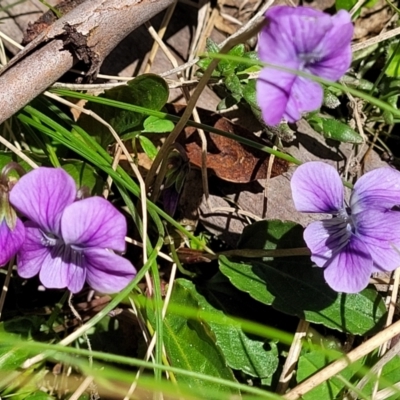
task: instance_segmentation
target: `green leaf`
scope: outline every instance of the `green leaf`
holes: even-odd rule
[[[25,396],[25,400],[54,400],[54,397],[50,396],[48,393],[41,391],[37,391],[33,393],[32,393],[26,397]]]
[[[357,0],[336,0],[335,4],[336,10],[340,10],[343,9],[349,11],[357,2]]]
[[[349,143],[360,144],[364,142],[361,136],[347,125],[335,119],[331,118],[325,118],[315,115],[308,119],[309,124],[318,132],[323,134],[324,138],[335,140],[340,142]]]
[[[379,295],[373,289],[366,289],[357,294],[341,294],[335,292],[327,286],[324,280],[322,270],[300,262],[282,265],[279,269],[265,263],[253,261],[241,262],[233,262],[222,256],[219,261],[221,272],[228,277],[233,285],[240,290],[249,293],[251,297],[280,311],[290,315],[294,315],[313,323],[322,324],[333,329],[360,335],[368,334],[379,329],[383,324],[385,313],[384,305]]]
[[[84,186],[90,189],[91,193],[93,191],[98,183],[101,185],[100,179],[95,169],[90,165],[82,161],[78,160],[68,160],[62,167],[75,181],[78,189]]]
[[[396,78],[400,76],[400,47],[398,42],[395,42],[390,44],[388,51],[387,58],[392,60],[390,60],[390,62],[385,71],[385,73],[387,76]]]
[[[128,86],[131,90],[133,101],[130,103],[153,110],[160,110],[167,102],[169,94],[169,87],[163,78],[155,74],[142,74],[128,83]]]
[[[217,346],[203,320],[197,319],[188,319],[182,316],[168,312],[164,320],[164,343],[168,357],[172,366],[185,369],[191,371],[201,372],[208,375],[234,381],[235,379],[231,370],[226,364],[226,361]],[[174,284],[174,288],[172,293],[170,304],[198,309],[199,305],[190,288],[185,287],[178,279]],[[178,375],[177,377],[178,381],[190,385],[201,396],[204,390],[218,390],[224,392],[228,391],[238,394],[238,392],[227,388],[223,385],[217,383],[205,382],[199,379]]]
[[[357,2],[357,0],[336,0],[335,4],[336,10],[344,9],[345,10],[350,11],[354,6]],[[369,0],[371,1],[366,1],[363,5],[363,7],[366,7],[370,8],[374,6],[377,2],[379,0]],[[360,9],[355,15],[356,16],[360,15],[361,6]]]
[[[225,110],[237,104],[240,100],[240,97],[239,99],[232,95],[228,95],[228,96],[224,98],[218,103],[217,108],[218,111]]]
[[[250,66],[246,63],[243,63],[238,65],[236,71],[241,73],[245,72],[248,73],[261,71],[262,67],[258,65],[254,65]],[[251,60],[260,60],[256,51],[250,51],[245,53],[244,53],[243,57],[246,59]]]
[[[215,337],[217,346],[220,348],[225,357],[227,363],[232,369],[241,370],[245,373],[258,378],[267,378],[272,376],[278,367],[278,353],[276,344],[272,342],[267,343],[262,339],[251,337],[244,333],[239,324],[227,316],[221,311],[215,309],[205,297],[198,293],[194,284],[187,280],[179,279],[174,283],[177,283],[186,289],[197,302],[197,307],[203,310],[217,314],[220,316],[218,323],[212,322],[207,322],[210,328]]]
[[[379,381],[378,390],[379,391],[399,383],[399,379],[400,373],[400,356],[396,356],[389,361],[389,362],[385,364],[382,370]],[[376,380],[372,377],[370,381],[366,385],[363,389],[363,393],[365,393],[370,396],[372,395],[374,388]],[[385,398],[385,400],[398,400],[400,397],[400,393],[398,392],[390,396]]]
[[[330,363],[343,356],[343,353],[331,350],[326,354],[320,350],[314,350],[309,353],[300,356],[298,364],[297,381],[299,383],[303,381],[326,366]],[[338,398],[337,396],[345,387],[344,383],[339,379],[334,377],[320,384],[312,390],[301,397],[305,400],[333,400]],[[350,380],[362,363],[362,360],[360,360],[340,372],[340,375],[347,380]]]
[[[325,88],[324,91],[323,105],[328,108],[330,109],[334,109],[338,107],[340,105],[340,101],[336,95],[329,90],[329,88]]]
[[[319,324],[345,332],[362,335],[376,331],[382,327],[386,313],[386,309],[380,295],[374,290],[368,288],[357,294],[344,294],[333,291],[325,282],[322,268],[313,267],[309,257],[264,258],[263,262],[237,258],[233,261],[221,255],[219,261],[220,271],[227,276],[233,285],[240,290],[248,293],[251,297],[280,311]],[[239,243],[239,248],[246,248],[250,254],[252,249],[284,249],[302,247],[302,227],[291,222],[273,221],[259,221],[245,228]]]
[[[218,53],[220,49],[217,43],[210,38],[208,37],[206,40],[206,48],[207,52],[212,53]]]
[[[168,100],[169,90],[168,86],[162,78],[154,74],[143,74],[131,81],[126,85],[119,86],[106,91],[100,97],[132,104],[154,110],[160,110]],[[93,111],[111,125],[120,136],[141,126],[146,116],[136,112],[116,108],[97,103],[89,103],[87,108]],[[102,124],[91,117],[86,115],[82,115],[79,120],[79,125],[93,136],[105,147],[114,140],[108,129]]]
[[[263,120],[262,119],[261,110],[259,106],[258,105],[256,95],[256,81],[254,80],[249,80],[249,82],[243,86],[243,97],[245,100],[249,105],[253,113],[258,120],[263,124],[264,124]]]
[[[231,74],[225,78],[224,82],[226,86],[234,95],[238,95],[240,99],[242,97],[243,93],[242,85],[237,75],[233,74]]]
[[[24,161],[20,160],[13,152],[1,151],[0,152],[0,171],[2,170],[4,166],[13,161],[14,161],[21,165],[22,168],[27,172],[31,171],[32,167]],[[9,173],[9,177],[12,177],[17,179],[20,177],[18,173],[14,170],[13,170]]]
[[[140,135],[139,138],[140,143],[143,149],[143,150],[146,154],[151,160],[154,160],[157,155],[158,151],[156,147],[152,142],[151,140],[144,136]]]
[[[30,317],[16,317],[10,320],[0,323],[0,332],[6,332],[16,336],[16,337],[27,340],[32,340],[32,337],[38,333],[40,329],[40,325],[45,321],[43,319],[36,316]],[[30,352],[24,347],[13,346],[3,342],[4,343],[0,343],[0,371],[14,371],[30,356]]]
[[[218,69],[221,73],[222,75],[227,77],[228,76],[235,73],[235,69],[241,64],[236,61],[228,60],[229,59],[225,59],[220,61],[218,65]],[[234,46],[228,53],[228,55],[231,55],[239,57],[243,57],[245,48],[243,44],[241,44]],[[219,48],[218,51],[219,53]]]
[[[175,126],[173,122],[169,120],[163,119],[153,116],[150,116],[145,119],[143,124],[145,128],[141,131],[143,132],[156,133],[167,133],[172,131],[174,127]]]

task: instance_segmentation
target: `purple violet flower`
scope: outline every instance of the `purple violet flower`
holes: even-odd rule
[[[42,167],[25,174],[15,185],[10,194],[10,203],[29,220],[25,222],[26,238],[17,255],[17,267],[19,275],[24,278],[30,278],[38,274],[41,282],[47,288],[67,288],[73,293],[79,292],[86,281],[94,289],[104,293],[114,293],[120,291],[135,277],[136,271],[130,262],[112,251],[121,252],[125,251],[126,219],[111,203],[100,197],[93,197],[75,202],[77,192],[74,181],[63,169]]]
[[[349,206],[345,205],[343,184],[335,168],[321,162],[309,162],[297,168],[291,180],[292,195],[296,209],[301,212],[333,214],[334,218],[313,222],[304,230],[304,239],[312,254],[311,259],[318,266],[324,268],[324,277],[329,286],[337,292],[357,293],[367,286],[372,272],[392,271],[400,266],[400,212],[392,209],[400,204],[400,172],[388,167],[376,169],[365,174],[355,183],[350,199]]]
[[[312,74],[329,80],[336,81],[346,72],[351,63],[351,42],[353,31],[350,14],[342,9],[334,17],[325,13],[311,8],[301,7],[276,6],[269,9],[265,15],[267,22],[259,35],[258,52],[260,60],[267,63]],[[300,119],[302,113],[316,110],[321,106],[323,98],[323,90],[320,84],[309,79],[273,68],[267,67],[261,71],[257,84],[257,101],[261,109],[264,121],[269,125],[275,125],[281,122],[282,118],[289,122],[294,122]]]
[[[9,203],[10,182],[3,172],[0,179],[0,266],[4,266],[18,251],[25,239],[25,228],[21,220],[17,216],[15,211]]]

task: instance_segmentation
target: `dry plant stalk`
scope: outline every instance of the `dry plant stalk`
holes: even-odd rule
[[[105,58],[128,34],[158,13],[172,4],[176,0],[90,0],[81,4],[63,16],[38,36],[19,53],[10,62],[0,73],[0,104],[2,105],[0,113],[0,123],[10,117],[56,81],[75,64],[80,60],[84,61],[88,66],[88,76],[95,76]]]

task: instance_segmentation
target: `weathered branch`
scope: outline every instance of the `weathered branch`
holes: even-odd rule
[[[177,0],[87,0],[58,20],[38,36],[10,61],[6,68],[0,72],[0,123],[6,120],[56,81],[77,62],[81,60],[88,64],[88,75],[96,75],[104,59],[128,34]]]

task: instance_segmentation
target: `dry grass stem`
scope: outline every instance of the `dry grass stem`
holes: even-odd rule
[[[198,132],[201,139],[202,145],[202,168],[201,168],[203,188],[207,202],[208,203],[209,196],[208,181],[206,161],[207,155],[207,143],[204,131],[202,129],[198,129]],[[176,59],[172,54],[154,29],[150,24],[151,23],[146,23],[148,30],[155,41],[162,50],[169,60],[174,67],[178,66]],[[164,178],[163,174],[160,174],[153,188],[153,191],[151,199],[154,201],[157,199],[162,179]],[[192,115],[195,122],[201,123],[198,112],[196,107],[194,107]],[[186,102],[188,102],[190,98],[190,94],[188,89],[182,86],[182,92],[185,98]],[[183,81],[183,78],[179,72],[178,76],[181,81]]]
[[[172,265],[168,287],[163,306],[161,313],[162,317],[162,321],[165,317],[166,313],[169,302],[171,297],[176,275],[177,267],[175,262]],[[135,379],[123,400],[129,400],[132,395],[136,389],[138,380],[144,369],[143,367],[140,367],[136,374]],[[153,352],[154,348],[156,344],[156,336],[154,333],[148,346],[144,360],[147,361],[149,360]],[[165,360],[167,360],[166,356],[166,352],[163,346],[163,353]],[[143,333],[147,331],[144,328]],[[130,303],[133,304],[133,302]]]
[[[125,241],[128,243],[135,245],[135,246],[143,248],[143,243],[141,243],[131,238],[127,237],[126,236]],[[166,254],[162,252],[158,252],[158,256],[159,256],[167,261],[173,263],[174,261],[171,257]]]
[[[8,42],[14,46],[20,49],[23,49],[24,47],[2,32],[0,30],[0,38]]]
[[[162,40],[164,36],[172,16],[177,4],[177,0],[172,5],[168,7],[161,23],[157,36]],[[153,45],[146,63],[148,63],[147,64],[144,71],[146,73],[150,72],[150,70],[153,64],[156,55],[158,50],[159,45],[158,41],[155,41]]]
[[[381,34],[377,36],[359,43],[352,45],[352,49],[353,53],[360,50],[367,48],[373,45],[384,41],[396,36],[400,34],[400,27],[398,27],[386,32]]]
[[[307,335],[307,331],[309,327],[309,322],[301,319],[298,324],[292,343],[280,376],[276,391],[279,394],[284,394],[289,386],[289,383],[295,371],[296,366],[299,358],[302,346],[302,341],[305,337]]]
[[[14,264],[14,257],[12,257],[8,264],[7,272],[3,286],[0,298],[0,320],[1,320],[3,308],[8,290]]]
[[[400,321],[397,322],[388,327],[347,354],[346,355],[330,364],[326,367],[298,385],[285,395],[283,399],[292,400],[297,400],[314,388],[331,378],[337,374],[349,365],[355,362],[395,336],[400,334]]]
[[[30,166],[35,169],[36,168],[38,168],[38,165],[32,160],[27,156],[19,149],[1,135],[0,136],[0,143],[13,152]]]

